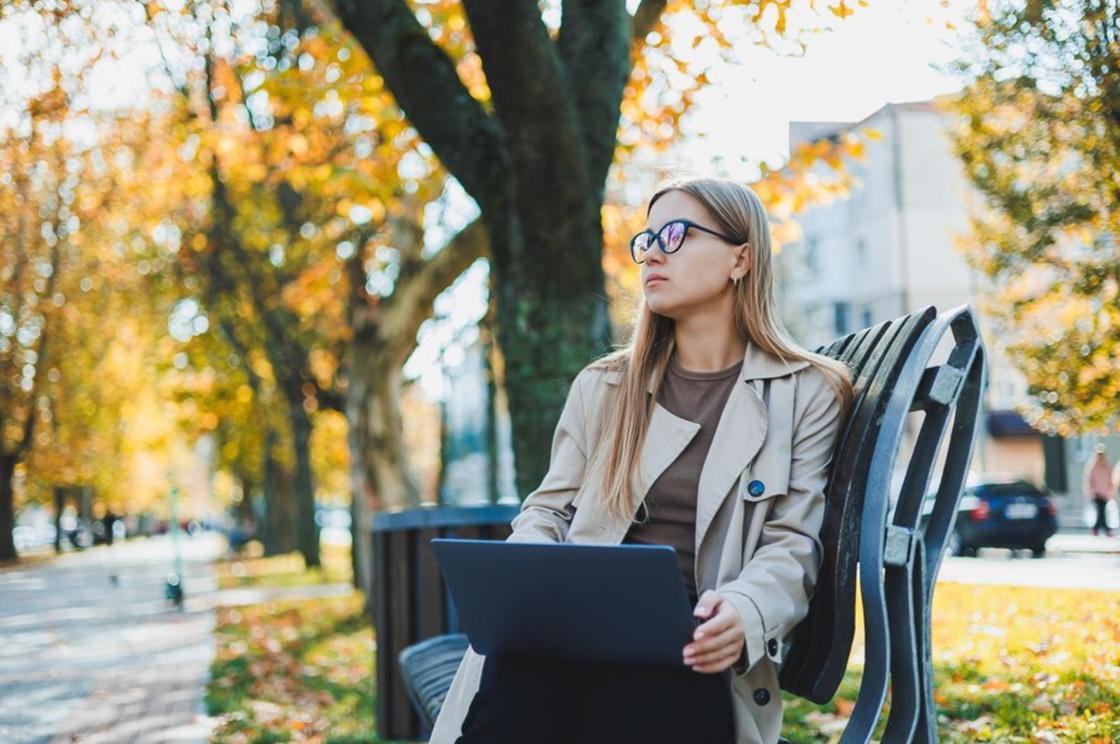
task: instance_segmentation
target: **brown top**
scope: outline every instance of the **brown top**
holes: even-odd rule
[[[709,372],[691,371],[680,368],[675,353],[671,356],[658,396],[658,402],[672,414],[700,424],[699,430],[681,453],[650,486],[644,502],[645,509],[639,508],[637,518],[623,539],[623,543],[665,544],[676,548],[682,574],[692,603],[698,600],[694,577],[695,525],[698,479],[724,406],[740,373],[742,361],[724,370]]]

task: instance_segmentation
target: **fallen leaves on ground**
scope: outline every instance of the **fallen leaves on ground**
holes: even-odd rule
[[[349,547],[324,544],[320,556],[322,566],[307,570],[301,553],[295,552],[276,556],[264,557],[249,554],[220,561],[216,564],[216,571],[221,589],[250,586],[298,586],[331,583],[350,583],[352,579],[352,570]]]
[[[313,744],[353,744],[382,742],[375,736],[373,664],[374,644],[372,629],[362,610],[362,594],[356,593],[347,596],[279,601],[219,610],[215,632],[217,650],[207,694],[208,711],[219,720],[211,740],[225,744],[291,741]]]
[[[1032,744],[1067,742],[1106,744],[1120,741],[1120,594],[1114,592],[961,585],[939,582],[933,598],[932,650],[939,739],[945,742],[1000,742]],[[850,668],[834,700],[822,707],[784,693],[785,706],[783,734],[794,744],[837,741],[858,693],[863,654],[862,623],[858,623]],[[884,710],[878,734],[885,723],[889,707]]]

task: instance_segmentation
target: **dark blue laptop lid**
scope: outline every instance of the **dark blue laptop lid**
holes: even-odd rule
[[[499,653],[596,661],[683,665],[682,651],[700,620],[694,617],[674,549],[666,545],[594,545],[563,543],[516,543],[503,541],[437,538],[430,541],[455,606],[461,628],[476,651],[484,655]]]

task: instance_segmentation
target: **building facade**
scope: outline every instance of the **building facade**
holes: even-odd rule
[[[1120,438],[1064,440],[1035,432],[1014,409],[1027,400],[1027,382],[1002,354],[1002,345],[978,309],[985,279],[967,265],[954,240],[968,231],[968,206],[979,197],[971,190],[945,136],[949,117],[931,101],[887,104],[860,122],[791,122],[790,150],[800,143],[835,136],[845,130],[872,128],[882,137],[867,143],[867,161],[848,163],[854,181],[850,197],[811,209],[798,220],[803,230],[803,239],[785,246],[775,259],[778,300],[790,331],[810,349],[840,336],[931,304],[942,310],[967,303],[976,309],[988,355],[988,383],[983,402],[982,421],[972,462],[973,477],[1018,476],[1049,488],[1058,504],[1060,521],[1067,527],[1084,526],[1086,503],[1081,490],[1081,472],[1095,442],[1106,441],[1113,462],[1120,454]],[[916,434],[920,413],[913,413],[907,434]]]

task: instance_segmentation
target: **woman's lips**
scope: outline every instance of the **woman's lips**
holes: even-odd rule
[[[660,283],[667,281],[667,278],[658,276],[648,278],[645,283],[646,288],[647,287]]]

